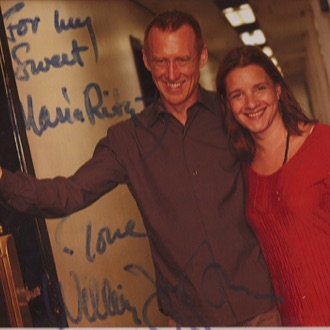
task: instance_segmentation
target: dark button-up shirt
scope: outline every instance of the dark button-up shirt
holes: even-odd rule
[[[4,171],[0,184],[0,195],[12,205],[22,211],[40,213],[46,217],[63,216],[83,208],[120,184],[126,184],[134,197],[142,215],[149,240],[155,269],[159,309],[179,322],[183,326],[218,326],[233,325],[272,308],[275,304],[268,272],[258,244],[244,217],[244,199],[242,175],[239,164],[229,148],[220,113],[220,104],[216,94],[201,89],[200,99],[188,111],[188,118],[184,127],[159,104],[151,105],[133,118],[110,127],[107,136],[98,143],[92,158],[70,178],[59,177],[51,180],[37,180],[25,174],[14,174]]]

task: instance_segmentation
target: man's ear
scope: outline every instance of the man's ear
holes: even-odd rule
[[[204,45],[201,51],[199,63],[200,68],[204,67],[208,60],[208,50],[206,46],[207,45]]]
[[[142,49],[143,60],[144,64],[149,71],[151,71],[150,65],[148,59],[145,49]]]

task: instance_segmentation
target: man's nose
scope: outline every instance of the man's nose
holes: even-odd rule
[[[169,80],[174,80],[178,78],[180,74],[180,72],[177,64],[175,60],[170,60],[168,63],[167,71],[167,75]]]

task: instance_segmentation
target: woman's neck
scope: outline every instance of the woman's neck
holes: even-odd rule
[[[261,174],[270,174],[278,170],[283,164],[286,153],[288,156],[290,141],[290,135],[288,138],[288,133],[283,123],[275,128],[259,134],[255,134],[253,137],[256,145],[256,151],[255,156],[252,162],[252,166],[254,170]]]
[[[272,132],[268,132],[268,134],[262,134],[253,137],[256,144],[256,153],[251,165],[255,171],[260,174],[267,175],[274,173],[298,151],[305,141],[308,136],[313,132],[314,124],[305,124],[301,123],[299,126],[301,131],[301,135],[289,135],[284,125],[277,127],[277,129]]]

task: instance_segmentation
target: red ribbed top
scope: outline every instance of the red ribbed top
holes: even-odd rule
[[[245,173],[248,183],[247,217],[259,240],[270,271],[276,294],[280,297],[278,305],[284,326],[330,326],[330,173],[330,126],[317,124],[312,132],[298,151],[288,162],[272,175],[259,175],[251,167],[245,166]]]

